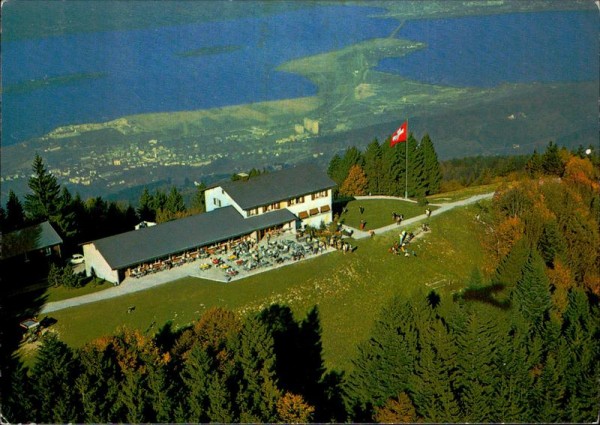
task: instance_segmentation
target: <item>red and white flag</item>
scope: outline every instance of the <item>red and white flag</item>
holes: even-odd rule
[[[401,126],[393,135],[390,142],[390,147],[393,147],[395,144],[408,141],[407,140],[407,129],[408,123],[406,120]]]

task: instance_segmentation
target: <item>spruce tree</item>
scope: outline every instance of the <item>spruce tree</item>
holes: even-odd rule
[[[425,175],[423,151],[419,149],[418,144],[412,133],[410,133],[406,142],[408,145],[408,193],[410,197],[421,197],[425,195],[427,185],[426,180],[427,176]]]
[[[424,193],[424,195],[431,195],[439,192],[442,179],[442,175],[436,151],[430,138],[429,134],[425,134],[421,140],[419,147],[422,154],[423,162]]]
[[[389,137],[381,147],[382,157],[381,155],[382,169],[382,176],[380,184],[381,193],[385,195],[398,196],[403,196],[405,189],[405,181],[404,179],[406,166],[405,165],[405,150],[400,144],[390,148],[390,139]]]
[[[456,336],[456,343],[458,348],[457,361],[456,387],[459,394],[462,413],[465,422],[494,422],[495,418],[491,401],[494,396],[494,389],[497,384],[496,369],[494,363],[496,355],[497,344],[500,334],[496,323],[497,318],[493,310],[480,304],[473,306],[473,311],[467,313],[466,322]]]
[[[453,341],[454,337],[445,323],[437,318],[428,325],[421,329],[419,358],[415,368],[415,373],[411,375],[410,386],[417,413],[428,422],[454,422],[462,420],[458,399],[455,394],[455,381],[457,370],[457,348]]]
[[[516,242],[506,257],[502,259],[500,264],[496,270],[492,279],[493,283],[500,284],[508,288],[513,288],[522,277],[523,268],[529,257],[531,251],[527,237],[524,236]]]
[[[513,295],[513,299],[518,307],[525,320],[529,322],[537,331],[541,331],[552,304],[548,279],[545,272],[545,266],[543,261],[536,250],[532,250],[524,266],[522,275],[515,288]]]
[[[560,233],[559,226],[555,220],[551,220],[545,224],[540,238],[537,245],[539,251],[546,265],[550,267],[554,267],[554,262],[556,257],[563,259],[565,258],[566,248],[564,239]]]
[[[597,419],[597,407],[600,401],[600,395],[598,391],[598,384],[600,377],[600,312],[597,306],[591,307],[586,295],[581,289],[573,289],[569,294],[569,303],[564,315],[563,337],[569,348],[566,379],[566,404],[565,409],[568,413],[566,419],[570,422],[590,422]]]
[[[368,192],[374,194],[382,194],[382,184],[384,176],[381,147],[377,139],[374,139],[367,147],[364,154],[364,171],[368,180]]]
[[[23,207],[19,199],[13,190],[9,191],[8,199],[6,205],[6,214],[4,224],[4,232],[10,232],[24,227],[25,218],[24,211]]]
[[[541,174],[543,170],[543,160],[535,148],[533,153],[526,165],[525,168],[530,177],[535,178]]]
[[[206,185],[202,182],[196,187],[196,191],[192,199],[191,206],[192,210],[193,210],[197,213],[202,213],[206,211],[205,199],[205,195]]]
[[[383,405],[387,400],[409,390],[409,378],[413,372],[418,354],[418,341],[419,327],[426,326],[430,313],[430,308],[422,303],[414,303],[394,298],[390,304],[383,309],[379,318],[376,323],[369,339],[358,347],[359,355],[355,361],[353,370],[346,382],[351,412],[355,421],[369,421],[373,413],[371,408]]]
[[[212,360],[206,351],[197,343],[192,349],[189,356],[186,360],[181,374],[184,385],[186,397],[185,404],[186,422],[208,422],[215,419],[208,416],[210,403],[209,396],[209,386],[213,377],[213,364]]]
[[[73,354],[72,350],[58,339],[55,335],[49,334],[44,339],[40,347],[33,367],[31,380],[35,399],[35,422],[56,423],[80,422],[79,407],[76,396],[75,387],[75,380],[79,370],[79,365]]]
[[[63,237],[71,241],[75,239],[78,233],[77,217],[76,212],[73,207],[73,197],[67,188],[63,187],[61,194],[59,198],[58,209],[55,221],[59,232]]]
[[[341,169],[342,163],[342,159],[339,154],[335,153],[330,162],[328,168],[327,173],[330,178],[335,181],[337,185],[341,185],[345,178],[342,174]]]
[[[240,413],[239,421],[244,422],[274,422],[277,418],[276,406],[281,394],[278,388],[275,367],[276,362],[274,350],[274,342],[265,325],[255,318],[248,318],[238,336],[238,343],[235,355],[235,359],[238,366],[240,376],[237,403]]]
[[[3,375],[2,409],[2,413],[9,423],[29,423],[34,421],[35,415],[34,403],[36,396],[33,392],[32,383],[30,378],[27,373],[27,369],[23,365],[18,359],[9,359],[10,365],[4,365],[9,372],[9,376]]]
[[[56,179],[52,174],[48,172],[41,157],[36,154],[33,164],[33,176],[28,180],[28,185],[32,193],[26,195],[24,208],[27,215],[30,220],[35,221],[54,220],[59,208],[60,192],[60,187]]]
[[[115,405],[118,393],[118,369],[110,353],[110,347],[92,343],[78,350],[78,358],[81,365],[81,372],[74,383],[82,413],[82,422],[91,423],[106,423],[114,421]]]
[[[550,141],[546,148],[546,150],[542,157],[542,168],[545,173],[551,175],[562,176],[564,172],[565,167],[560,157],[558,146],[551,141]]]
[[[153,222],[155,219],[156,211],[153,207],[153,197],[145,186],[139,200],[139,205],[137,209],[137,213],[140,219],[140,220]]]
[[[184,212],[186,209],[183,197],[176,187],[173,186],[170,191],[165,204],[165,209],[170,213],[174,215],[181,212]]]

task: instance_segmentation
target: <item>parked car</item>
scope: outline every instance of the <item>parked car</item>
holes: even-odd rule
[[[78,264],[82,264],[85,260],[84,261],[84,256],[81,254],[74,254],[70,260],[69,259],[70,264],[74,264],[72,265]]]

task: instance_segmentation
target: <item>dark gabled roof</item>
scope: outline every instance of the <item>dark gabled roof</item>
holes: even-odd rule
[[[245,219],[238,212],[234,207],[230,206],[217,209],[208,213],[200,214],[121,234],[97,240],[92,242],[102,255],[113,270],[123,268],[199,247],[210,245],[219,242],[249,234],[255,230],[266,228],[296,220],[296,216],[286,209],[279,210]]]
[[[268,173],[257,176],[245,181],[240,180],[224,182],[218,185],[224,189],[229,195],[242,209],[246,210],[284,200],[335,187],[336,183],[328,177],[326,173],[314,165],[303,165],[274,172]]]
[[[61,244],[64,242],[48,221],[45,222],[6,234],[1,236],[0,250],[0,259],[6,259],[29,252],[39,250]]]

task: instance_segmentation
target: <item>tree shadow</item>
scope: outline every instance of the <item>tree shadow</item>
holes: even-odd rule
[[[261,312],[259,318],[268,327],[274,339],[274,349],[276,356],[276,369],[280,387],[285,391],[301,395],[311,405],[316,408],[314,420],[318,422],[339,422],[345,419],[345,410],[343,402],[341,389],[342,375],[336,372],[325,373],[321,336],[322,332],[319,313],[316,306],[311,309],[303,320],[299,322],[295,320],[292,311],[288,306],[273,305]]]
[[[485,286],[469,287],[467,288],[459,294],[455,294],[455,298],[462,299],[466,301],[481,302],[499,308],[503,310],[507,310],[511,308],[511,304],[510,300],[506,295],[499,297],[500,294],[506,290],[506,286],[501,283],[495,283]]]

